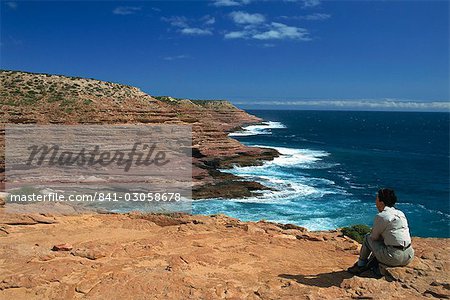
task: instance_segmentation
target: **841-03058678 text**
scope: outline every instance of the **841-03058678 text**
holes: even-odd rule
[[[181,194],[179,193],[168,192],[158,193],[146,193],[131,192],[127,193],[122,193],[124,194],[116,193],[98,193],[98,201],[119,201],[123,200],[128,201],[137,201],[160,202],[176,202],[181,200]]]

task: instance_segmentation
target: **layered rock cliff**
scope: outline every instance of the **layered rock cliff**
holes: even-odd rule
[[[237,108],[227,101],[197,101],[167,97],[153,97],[134,87],[91,79],[44,74],[40,74],[12,71],[0,71],[0,104],[2,112],[0,121],[3,129],[6,123],[33,124],[184,124],[191,125],[193,130],[193,175],[194,185],[193,196],[197,198],[218,197],[237,197],[248,196],[264,187],[254,182],[242,181],[230,174],[219,172],[217,168],[226,168],[234,164],[247,165],[258,164],[277,155],[276,151],[245,146],[228,136],[229,132],[247,124],[260,123],[262,120]],[[0,168],[4,169],[4,141],[2,137],[0,144],[2,156]]]

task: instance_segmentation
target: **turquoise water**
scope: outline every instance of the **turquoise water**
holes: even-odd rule
[[[283,155],[261,166],[236,168],[227,171],[272,187],[277,190],[264,192],[261,196],[244,199],[209,199],[194,202],[193,211],[199,214],[222,213],[245,220],[267,220],[301,225],[313,230],[322,230],[360,223],[371,225],[377,211],[374,204],[376,191],[381,187],[391,187],[396,190],[399,200],[397,207],[406,213],[410,225],[411,233],[416,236],[435,237],[450,237],[449,224],[450,219],[449,148],[449,113],[375,112],[288,111],[249,111],[268,121],[262,126],[251,126],[242,132],[234,133],[233,137],[248,145],[258,145],[277,149]]]

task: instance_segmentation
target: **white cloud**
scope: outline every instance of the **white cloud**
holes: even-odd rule
[[[252,1],[250,0],[213,0],[213,5],[219,7],[227,7],[240,6],[248,4]]]
[[[224,39],[244,39],[269,40],[283,40],[287,39],[296,40],[307,41],[311,40],[308,30],[300,27],[289,26],[281,23],[273,22],[270,24],[265,24],[257,28],[253,27],[247,27],[240,31],[229,32],[224,35]]]
[[[216,6],[220,7],[223,6],[237,6],[241,5],[241,3],[237,1],[231,0],[216,0],[218,1],[214,1],[213,5]]]
[[[188,27],[187,21],[188,22],[187,18],[182,16],[173,16],[171,17],[162,17],[161,20],[162,20],[169,23],[171,25],[175,27],[178,27],[183,28]]]
[[[192,27],[188,27],[180,30],[181,33],[185,35],[195,35],[199,36],[204,35],[212,35],[212,34],[211,30],[207,29],[196,28]]]
[[[230,13],[230,16],[236,24],[257,24],[264,23],[265,21],[265,17],[261,14],[257,14],[259,13],[252,14],[241,11],[235,11]]]
[[[202,20],[205,25],[211,25],[215,24],[216,20],[215,18],[209,15],[205,15],[205,16],[201,18],[201,22]]]
[[[264,40],[277,39],[291,39],[307,41],[312,40],[309,36],[309,32],[303,28],[290,26],[280,23],[272,22],[269,30],[253,35],[254,39]]]
[[[249,34],[249,32],[245,31],[233,31],[235,32],[230,32],[225,34],[224,37],[226,39],[233,39],[246,38]]]
[[[268,40],[283,40],[287,39],[307,41],[311,40],[308,30],[304,28],[292,26],[277,22],[268,23],[264,15],[257,13],[253,13],[253,14],[242,11],[232,11],[229,15],[236,25],[240,26],[239,30],[232,31],[224,33],[224,39],[245,39]]]
[[[304,8],[314,7],[319,5],[321,4],[321,0],[283,0],[286,2],[298,2],[302,3]]]
[[[312,14],[304,16],[304,19],[307,20],[325,20],[330,18],[331,16],[330,14],[318,13],[314,13],[316,14]]]
[[[184,59],[190,58],[190,56],[188,55],[182,54],[184,55],[168,56],[167,56],[162,59],[169,61]]]
[[[333,109],[339,109],[382,110],[396,110],[400,111],[404,110],[409,111],[450,111],[450,102],[442,101],[435,101],[431,102],[395,99],[385,98],[387,99],[371,99],[349,100],[341,99],[343,100],[309,100],[287,101],[262,101],[240,102],[234,102],[235,104],[254,105],[284,106],[304,108]]]
[[[17,9],[18,5],[16,2],[6,2],[6,4],[9,8],[14,10]]]
[[[313,7],[317,6],[321,4],[321,0],[303,0],[303,5],[305,8],[309,7]]]
[[[141,7],[122,6],[121,6],[117,7],[113,10],[113,14],[120,15],[129,15],[134,14],[141,10]]]
[[[213,25],[216,19],[208,15],[207,15],[199,20],[204,24],[200,26],[205,28],[195,27],[188,24],[193,22],[192,21],[183,16],[162,17],[161,20],[168,22],[171,26],[176,27],[178,32],[184,35],[199,36],[204,36],[213,34],[212,30],[209,25]],[[199,21],[196,22],[199,23]]]
[[[330,14],[320,13],[314,13],[314,14],[299,16],[281,16],[280,18],[284,19],[297,20],[303,20],[320,21],[325,20],[330,18],[331,16]]]

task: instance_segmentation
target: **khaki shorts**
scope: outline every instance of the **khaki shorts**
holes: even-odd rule
[[[387,246],[381,241],[373,241],[369,234],[365,236],[364,240],[369,246],[375,256],[379,262],[388,266],[393,266],[391,267],[400,266],[404,266],[410,263],[414,256],[414,250],[411,245],[408,249],[403,250],[395,248],[391,246]]]

